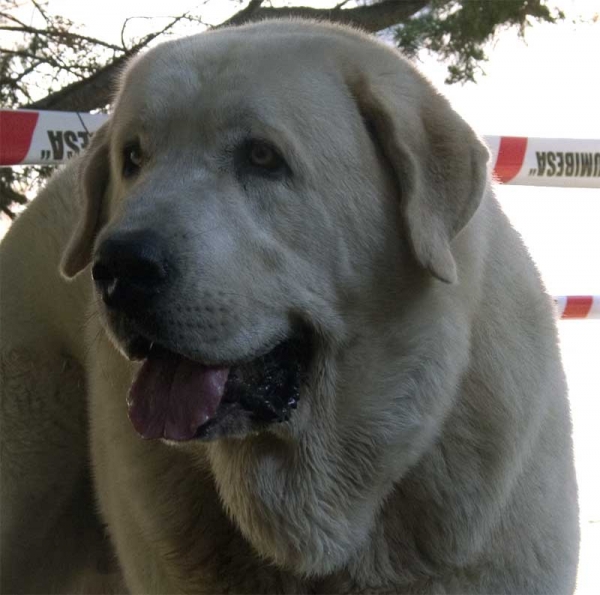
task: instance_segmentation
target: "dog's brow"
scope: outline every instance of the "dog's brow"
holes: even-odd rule
[[[296,174],[300,174],[306,170],[306,165],[298,148],[299,142],[292,128],[274,120],[249,107],[244,107],[227,115],[220,128],[228,133],[230,140],[235,143],[247,138],[255,138],[270,141],[280,149],[291,163]]]

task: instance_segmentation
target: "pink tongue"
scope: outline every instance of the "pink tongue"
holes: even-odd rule
[[[142,366],[133,383],[128,396],[129,417],[136,431],[145,439],[165,438],[179,441],[193,439],[199,427],[215,416],[217,408],[222,398],[229,371],[227,367],[208,367],[177,355],[165,351],[151,354]]]

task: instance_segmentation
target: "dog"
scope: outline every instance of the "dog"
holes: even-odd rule
[[[342,26],[297,20],[266,22],[208,32],[163,44],[132,60],[123,75],[110,120],[97,131],[88,150],[60,171],[13,226],[2,244],[2,592],[262,593],[572,593],[575,584],[579,537],[570,415],[551,301],[523,244],[494,199],[487,148],[440,94],[395,50],[365,34]]]

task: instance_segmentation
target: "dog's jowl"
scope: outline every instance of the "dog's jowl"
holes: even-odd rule
[[[493,198],[486,147],[441,95],[394,49],[349,28],[299,21],[271,21],[210,32],[165,43],[130,61],[123,74],[109,121],[95,134],[86,152],[58,173],[13,226],[1,246],[2,321],[2,590],[6,593],[572,593],[578,558],[578,517],[569,410],[551,303],[524,246]]]

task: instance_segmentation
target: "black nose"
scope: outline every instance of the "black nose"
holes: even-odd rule
[[[102,242],[97,251],[92,270],[92,276],[104,302],[108,307],[127,311],[148,306],[152,299],[165,285],[167,275],[164,245],[161,239],[156,233],[149,231],[136,231],[112,235]]]

